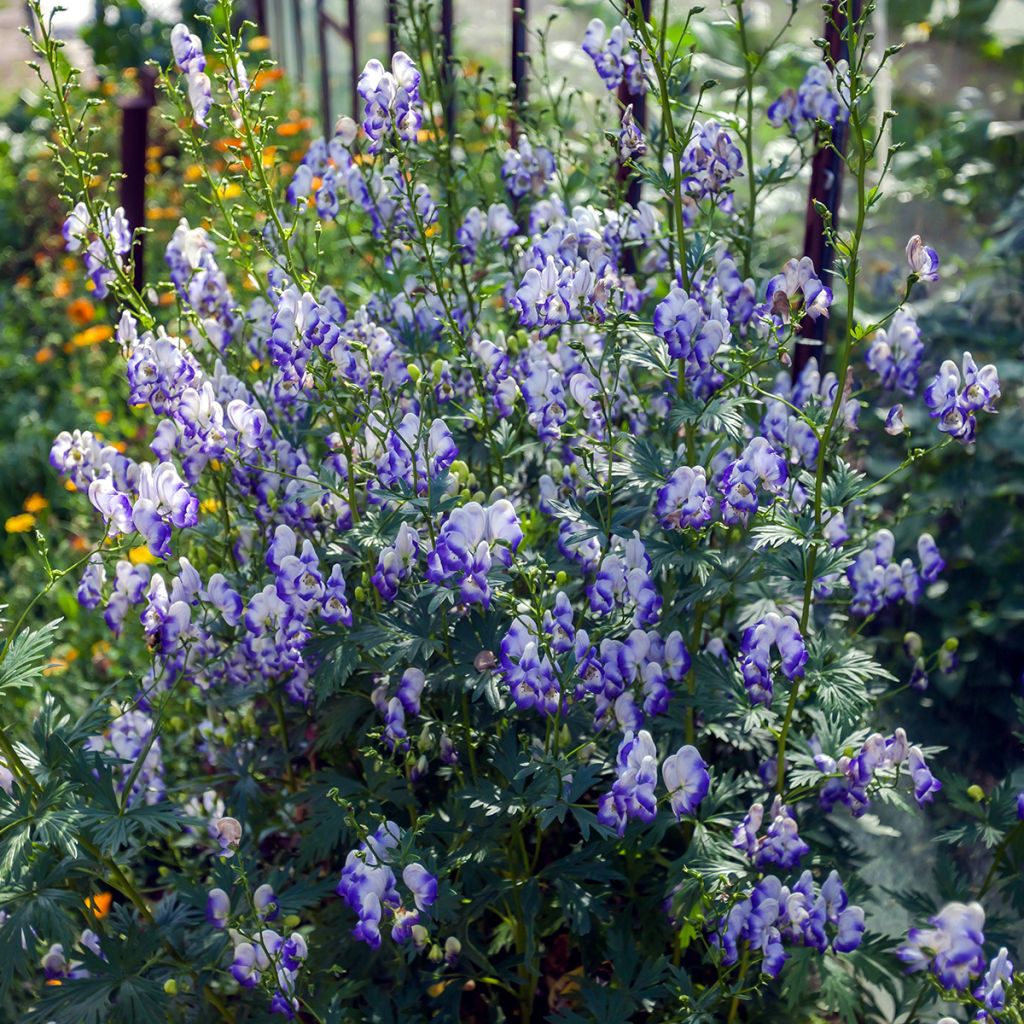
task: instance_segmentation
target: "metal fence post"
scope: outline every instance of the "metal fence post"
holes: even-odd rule
[[[633,98],[630,94],[627,81],[624,76],[618,87],[617,96],[620,105],[623,110],[632,103],[634,120],[641,133],[646,131],[646,90],[641,96]],[[627,202],[635,208],[640,201],[642,192],[642,182],[634,175],[629,181],[626,194]],[[626,182],[629,174],[624,162],[619,159],[617,174],[617,178],[620,183]],[[651,0],[641,0],[642,16],[647,22],[650,18]],[[632,253],[628,253],[628,262],[632,261]],[[669,116],[667,112],[662,116]]]
[[[828,209],[834,231],[838,224],[842,192],[843,162],[839,154],[844,153],[847,140],[847,124],[841,121],[832,131],[832,139],[835,149],[820,147],[813,158],[805,222],[804,255],[810,257],[822,282],[829,286],[835,253],[825,233],[824,222],[815,209],[815,201],[822,203]],[[843,37],[847,24],[846,10],[850,11],[855,23],[860,17],[860,0],[831,0],[826,12],[825,37],[829,60],[832,65],[842,59],[848,59],[848,44]],[[829,320],[824,317],[804,317],[799,334],[807,341],[798,341],[793,352],[792,376],[795,381],[811,358],[817,356],[819,372],[824,370],[824,346]],[[843,388],[845,382],[839,381],[839,389]]]
[[[455,78],[453,59],[453,0],[441,0],[441,32],[442,70],[445,128],[449,138],[454,135],[456,115]]]
[[[399,49],[398,32],[398,5],[397,0],[386,0],[385,8],[387,25],[389,56],[394,54]]]
[[[149,110],[155,105],[155,75],[152,68],[140,68],[138,72],[139,91],[135,96],[127,97],[119,101],[122,118],[121,163],[123,176],[120,189],[121,203],[134,237],[132,252],[134,287],[140,292],[145,284],[144,263],[145,194]]]
[[[528,14],[528,0],[511,0],[511,74],[513,90],[513,105],[509,123],[509,133],[511,145],[515,147],[518,141],[521,112],[527,103],[529,92],[527,38]]]

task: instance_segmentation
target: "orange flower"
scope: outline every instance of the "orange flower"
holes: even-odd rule
[[[67,308],[67,314],[72,323],[78,326],[83,326],[91,322],[95,317],[95,308],[92,302],[86,298],[79,298],[72,301]]]
[[[95,419],[97,424],[101,426],[105,426],[109,424],[114,416],[111,410],[101,410],[96,415]]]
[[[112,903],[112,893],[108,892],[101,892],[94,896],[87,897],[85,901],[85,906],[98,919],[102,919],[109,913]]]
[[[53,359],[54,351],[51,347],[44,347],[35,352],[34,359],[37,364],[44,364]]]
[[[114,331],[112,327],[100,324],[90,327],[74,336],[72,340],[73,345],[80,348],[95,345],[107,340],[113,337]]]
[[[194,164],[187,167],[184,173],[184,180],[187,182],[194,182],[200,180],[203,176],[203,168],[199,165]]]
[[[72,480],[67,480],[64,484],[64,488],[68,491],[73,493],[78,491],[77,487]]]
[[[249,46],[250,52],[261,52],[270,49],[270,38],[264,35],[254,36],[250,41]]]
[[[53,285],[52,293],[55,298],[62,299],[67,297],[71,292],[71,285],[69,281],[63,278],[58,278]]]
[[[76,258],[71,256],[65,256],[62,261],[62,266],[65,271],[72,272],[78,270],[78,262]]]
[[[31,530],[36,522],[36,517],[30,513],[26,512],[7,518],[5,522],[5,531],[10,534],[19,533],[25,533]]]
[[[73,551],[81,553],[89,550],[91,545],[88,539],[80,535],[75,534],[71,537],[70,544]]]
[[[49,504],[46,498],[42,495],[38,493],[33,493],[27,497],[23,503],[23,508],[25,512],[34,514],[47,508]]]
[[[283,69],[276,67],[274,68],[262,69],[257,72],[253,79],[252,85],[253,89],[258,90],[265,88],[268,85],[281,79],[284,74]]]
[[[283,136],[294,136],[300,134],[302,130],[302,126],[300,124],[293,122],[286,122],[279,125],[277,129],[278,133]]]

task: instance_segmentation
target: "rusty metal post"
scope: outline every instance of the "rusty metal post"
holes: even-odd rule
[[[518,140],[521,112],[527,103],[529,94],[527,38],[528,12],[528,0],[511,0],[511,74],[513,90],[513,105],[509,122],[509,133],[511,145],[516,147]]]
[[[155,75],[152,68],[140,68],[138,72],[139,91],[137,95],[119,100],[122,116],[121,165],[123,174],[120,191],[121,203],[134,237],[132,251],[133,279],[136,290],[141,291],[145,284],[144,262],[145,194],[149,111],[155,104]]]
[[[822,203],[829,211],[834,231],[838,225],[843,181],[843,162],[839,154],[844,153],[847,141],[847,123],[842,121],[832,130],[832,139],[836,152],[831,148],[820,147],[813,158],[805,222],[804,255],[810,257],[822,282],[829,287],[835,253],[825,233],[824,222],[815,209],[815,201]],[[846,30],[846,9],[850,10],[855,21],[860,18],[860,0],[831,0],[826,13],[825,37],[829,59],[833,65],[840,60],[849,58]],[[807,341],[798,341],[793,352],[792,378],[796,380],[811,358],[817,357],[819,371],[824,371],[824,345],[829,319],[805,317],[799,334]]]

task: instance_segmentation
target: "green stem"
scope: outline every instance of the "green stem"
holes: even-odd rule
[[[683,290],[690,292],[690,280],[687,262],[682,197],[681,148],[673,122],[668,77],[661,61],[652,59],[652,63],[658,82],[662,112],[663,129],[667,137],[673,161],[673,195],[674,225],[679,256],[680,274]],[[652,58],[656,57],[656,51],[642,7],[641,0],[633,0],[636,19],[647,52]]]
[[[836,374],[837,379],[836,392],[825,427],[821,434],[815,476],[813,505],[815,534],[820,533],[822,522],[822,495],[830,443],[843,401],[843,394],[854,343],[855,314],[859,265],[859,250],[867,212],[866,184],[867,152],[857,103],[859,78],[857,65],[851,61],[850,110],[850,131],[858,150],[856,179],[857,187],[857,213],[855,227],[849,244],[846,280],[847,294],[846,329]],[[785,755],[787,738],[800,689],[800,681],[794,679],[778,743],[776,791],[782,794],[785,782]],[[817,556],[816,543],[808,551],[800,625],[801,634],[806,635],[811,613]],[[848,23],[850,53],[856,55],[858,42],[856,26],[851,19]]]
[[[746,226],[746,236],[743,261],[743,277],[748,278],[753,253],[757,195],[757,189],[754,168],[753,136],[754,114],[753,84],[754,67],[748,50],[744,4],[741,0],[737,5],[737,24],[744,69],[744,74],[746,105],[746,125],[743,137],[744,141],[746,161],[746,174],[749,190],[747,208],[745,212]]]

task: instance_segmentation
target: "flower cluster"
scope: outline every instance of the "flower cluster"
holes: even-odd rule
[[[644,822],[651,822],[657,814],[658,753],[653,738],[647,730],[627,731],[618,749],[615,762],[616,776],[611,791],[602,795],[599,801],[597,815],[598,821],[623,835],[629,820],[634,818]],[[668,793],[672,812],[676,818],[694,814],[707,793],[711,783],[707,766],[694,746],[686,745],[665,759],[661,767],[663,780]]]
[[[913,787],[915,800],[922,807],[933,800],[936,793],[941,790],[943,784],[931,773],[921,748],[910,744],[904,730],[899,727],[888,739],[876,732],[866,739],[858,752],[852,757],[845,754],[837,759],[818,751],[814,756],[814,762],[820,771],[832,777],[825,782],[820,792],[820,801],[823,808],[829,812],[838,802],[847,806],[855,817],[862,815],[870,807],[869,786],[878,782],[880,773],[892,778],[905,766]]]
[[[837,872],[832,871],[818,890],[809,871],[804,871],[797,882],[789,888],[775,875],[768,875],[755,885],[749,896],[736,903],[720,923],[712,938],[723,950],[723,964],[733,965],[739,960],[741,944],[746,944],[751,952],[760,955],[760,971],[770,977],[777,977],[789,955],[785,948],[787,944],[808,946],[822,952],[830,948],[837,953],[849,953],[860,946],[865,926],[863,909],[851,904]]]
[[[362,128],[370,142],[369,151],[375,153],[380,151],[386,134],[393,130],[400,138],[410,141],[415,140],[422,124],[419,92],[420,74],[411,58],[400,50],[393,55],[389,72],[379,60],[373,59],[366,64],[358,79],[357,90],[364,103]]]
[[[924,400],[932,418],[937,420],[939,430],[964,444],[971,444],[975,439],[977,423],[975,414],[979,411],[995,413],[995,402],[1000,396],[998,373],[994,365],[988,364],[979,368],[969,352],[963,352],[962,372],[952,360],[944,360],[934,380],[924,391]]]
[[[774,693],[771,650],[773,646],[777,649],[783,674],[791,681],[802,678],[808,657],[808,653],[796,619],[792,616],[770,612],[755,625],[748,627],[743,636],[740,648],[740,667],[749,698],[753,704],[771,704]]]
[[[68,252],[76,252],[84,248],[82,257],[96,298],[106,298],[110,287],[132,246],[132,231],[122,206],[112,212],[106,209],[100,211],[94,220],[85,202],[78,202],[68,215],[63,226],[63,235]]]
[[[195,124],[202,129],[207,128],[207,119],[213,104],[211,81],[205,72],[206,60],[200,38],[189,31],[186,25],[179,23],[171,30],[171,44],[174,60],[180,71],[186,76],[188,97],[192,107]]]
[[[923,595],[925,584],[935,582],[945,565],[931,534],[921,534],[917,544],[920,570],[909,557],[898,562],[894,560],[895,539],[890,530],[882,528],[871,537],[869,546],[859,553],[846,572],[851,592],[850,611],[860,617],[876,614],[886,606],[905,600],[911,604],[917,604]]]
[[[423,865],[413,862],[407,864],[401,872],[402,880],[412,899],[414,909],[404,907],[391,865],[393,854],[402,839],[402,830],[393,822],[387,821],[348,854],[337,890],[360,919],[352,935],[374,948],[381,946],[380,927],[385,914],[390,914],[393,920],[391,935],[394,942],[403,943],[413,937],[413,928],[420,924],[420,913],[427,910],[437,899],[437,880]]]
[[[781,802],[781,798],[777,796],[770,809],[771,821],[764,836],[759,835],[764,818],[764,806],[757,802],[752,805],[741,823],[733,830],[733,846],[746,854],[757,868],[764,869],[772,866],[785,871],[799,868],[800,859],[811,851],[809,845],[800,838],[796,818],[792,811]]]
[[[813,128],[821,121],[833,129],[846,120],[847,111],[842,103],[837,85],[836,75],[823,65],[819,64],[809,67],[798,89],[788,89],[767,107],[767,116],[769,123],[776,127],[787,125],[792,133],[797,134],[805,124]]]
[[[583,52],[591,58],[598,73],[608,90],[616,89],[624,83],[629,96],[636,98],[644,95],[647,88],[646,79],[650,66],[650,60],[642,46],[635,45],[636,34],[629,23],[624,20],[614,26],[605,38],[606,26],[600,19],[594,18],[588,24],[582,44]]]

